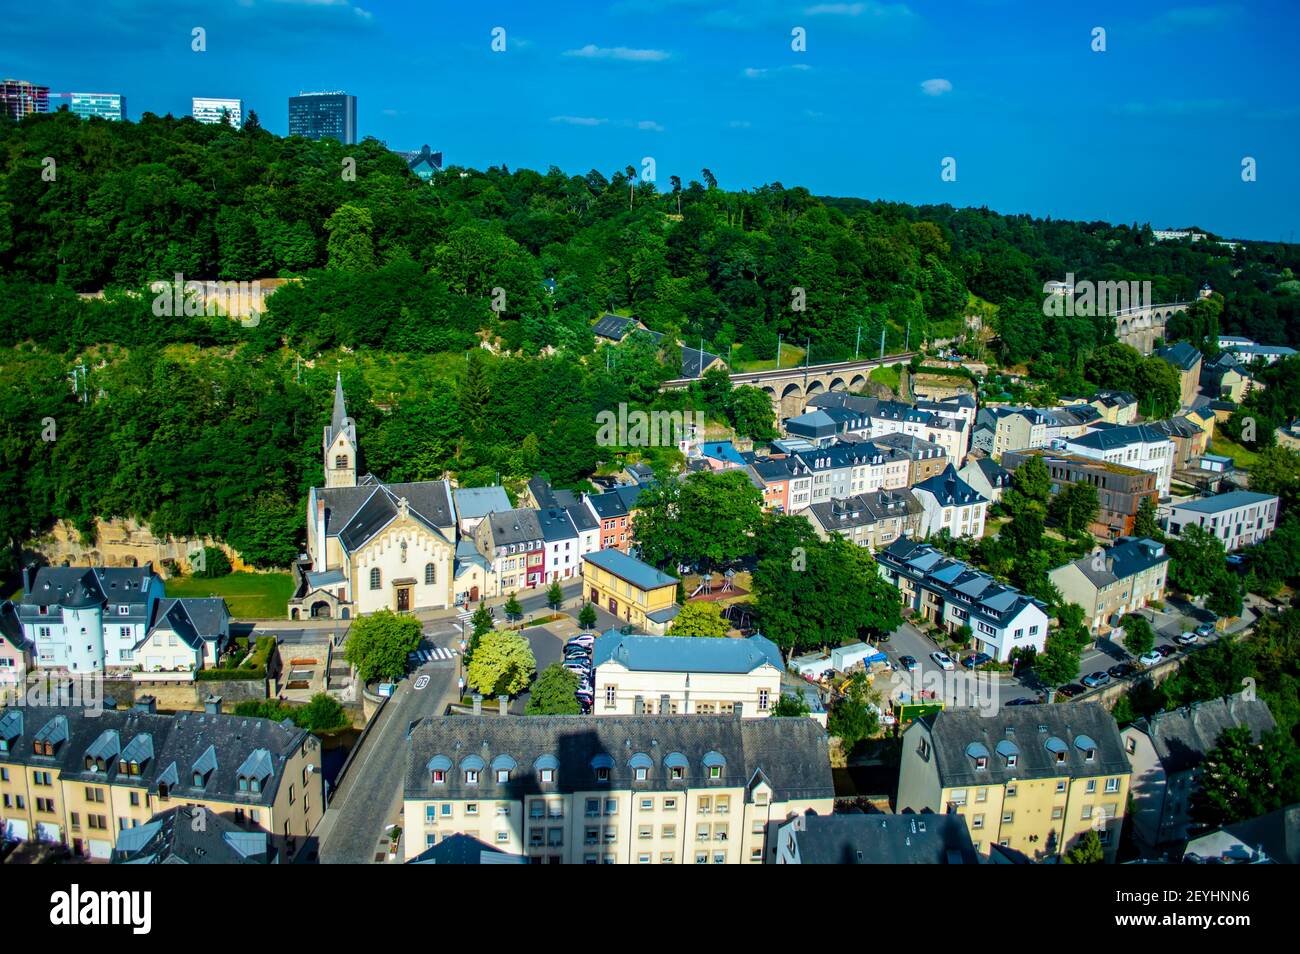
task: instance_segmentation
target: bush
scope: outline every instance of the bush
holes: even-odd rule
[[[232,571],[232,567],[228,557],[224,550],[219,547],[206,546],[191,556],[191,565],[194,569],[193,576],[201,578],[215,578],[229,575]]]

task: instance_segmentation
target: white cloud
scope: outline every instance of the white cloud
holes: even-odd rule
[[[636,128],[643,131],[664,132],[665,128],[657,122],[648,120],[643,120],[636,123]]]
[[[949,80],[941,78],[934,78],[923,81],[920,85],[925,95],[936,97],[952,91],[953,87]]]
[[[609,59],[633,62],[658,62],[668,59],[671,55],[668,51],[655,49],[638,49],[623,47],[599,47],[594,44],[588,44],[580,48],[566,51],[562,54],[566,56],[594,59]]]
[[[604,118],[573,116],[563,115],[551,117],[551,122],[571,125],[592,127],[607,124],[608,120]]]
[[[769,70],[765,68],[746,68],[743,72],[744,77],[753,79],[761,77],[767,74]]]

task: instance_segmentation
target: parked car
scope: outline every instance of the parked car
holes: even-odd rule
[[[563,664],[563,668],[581,674],[589,673],[591,669],[591,665],[589,660],[582,661],[580,660],[566,660]]]
[[[1136,670],[1134,666],[1128,663],[1121,663],[1109,668],[1108,672],[1111,677],[1115,679],[1123,679],[1133,674]]]
[[[574,658],[589,659],[592,654],[590,648],[575,645],[565,646],[563,653],[566,659]]]
[[[1039,704],[1039,700],[1034,698],[1026,697],[1020,697],[1006,702],[1005,705],[1010,706],[1015,706],[1034,705]]]
[[[1082,684],[1088,688],[1097,688],[1110,682],[1111,678],[1108,672],[1099,670],[1090,674],[1082,679]]]
[[[1190,645],[1195,643],[1199,640],[1200,635],[1197,631],[1180,633],[1174,637],[1175,641],[1184,646]]]
[[[930,658],[942,669],[949,672],[955,668],[953,661],[947,654],[941,651],[935,651],[930,654]]]
[[[1216,625],[1212,622],[1204,622],[1197,626],[1194,632],[1199,637],[1208,638],[1213,636],[1217,633]]]
[[[1175,647],[1167,645],[1163,645],[1161,646],[1157,646],[1154,651],[1160,654],[1164,658],[1174,655],[1177,651]]]
[[[962,665],[967,668],[972,670],[980,666],[992,661],[992,657],[984,653],[980,652],[968,655],[962,659]]]
[[[590,650],[594,644],[596,637],[592,634],[588,633],[584,633],[573,637],[565,643],[566,650],[570,646],[580,646],[586,649]]]
[[[1063,697],[1070,698],[1082,694],[1085,690],[1083,686],[1078,684],[1068,684],[1060,687],[1058,691]]]
[[[910,655],[904,655],[899,657],[899,664],[905,671],[909,672],[916,671],[918,664],[916,658]]]
[[[887,631],[879,633],[875,636],[874,641],[877,644],[882,644],[888,642],[890,639],[892,634]],[[869,643],[871,640],[868,640]]]
[[[1151,666],[1161,661],[1165,657],[1161,653],[1153,649],[1153,650],[1140,656],[1138,661],[1145,666]]]

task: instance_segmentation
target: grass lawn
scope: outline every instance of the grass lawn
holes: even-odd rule
[[[902,369],[902,365],[891,365],[876,368],[871,371],[869,377],[872,381],[890,388],[895,394],[899,393]]]
[[[787,343],[782,345],[780,355],[782,368],[792,368],[801,366],[806,353],[804,349]],[[774,357],[773,359],[735,362],[735,371],[740,372],[753,372],[777,369],[777,363]]]
[[[1209,443],[1209,453],[1218,455],[1231,457],[1236,466],[1249,470],[1254,464],[1257,458],[1257,454],[1241,445],[1223,436],[1217,436]]]
[[[287,603],[292,595],[293,583],[291,574],[284,572],[268,573],[235,573],[219,578],[178,577],[164,581],[167,597],[221,597],[225,599],[231,614],[237,618],[284,618],[287,611]]]

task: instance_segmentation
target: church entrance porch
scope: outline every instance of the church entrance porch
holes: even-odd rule
[[[394,595],[395,603],[394,607],[397,612],[409,612],[413,607],[412,594],[414,584],[413,580],[394,581]]]

